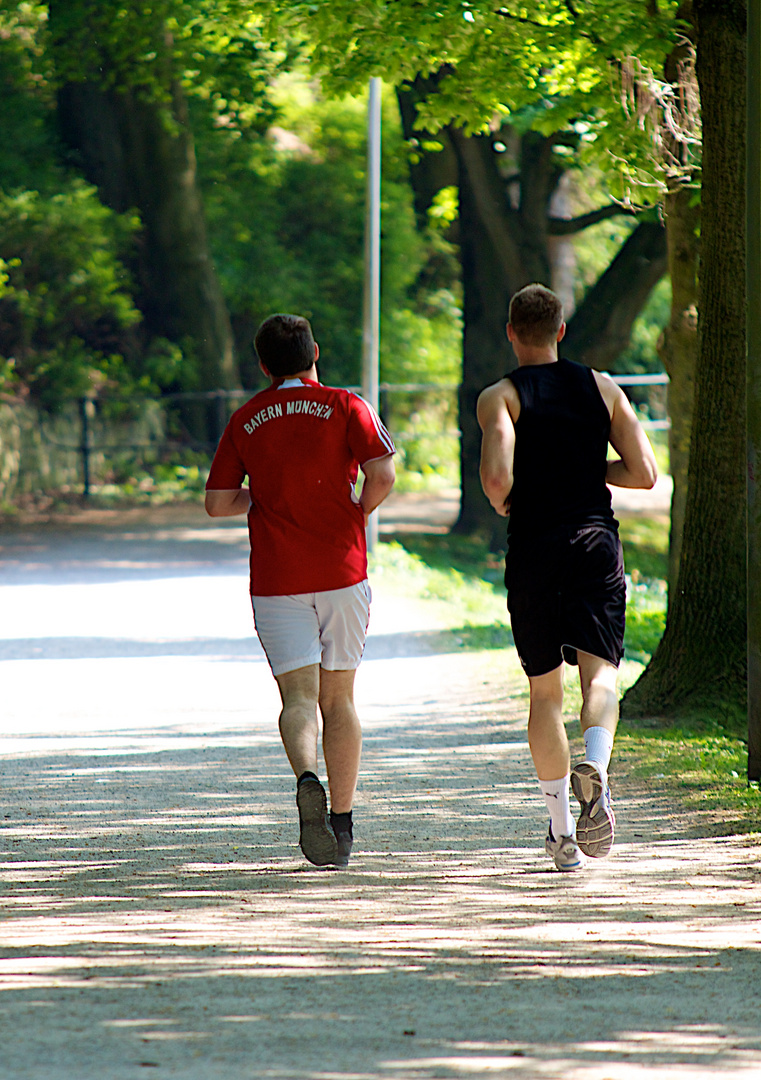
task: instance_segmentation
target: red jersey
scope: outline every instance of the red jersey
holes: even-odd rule
[[[247,475],[252,504],[248,516],[251,557],[251,595],[284,595],[337,589],[357,584],[368,575],[364,515],[355,490],[359,465],[395,452],[393,441],[374,409],[356,394],[302,378],[288,377],[257,394],[232,415],[217,449],[206,486],[207,490],[231,490],[241,487]]]

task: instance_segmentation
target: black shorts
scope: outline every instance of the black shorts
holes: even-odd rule
[[[532,678],[556,669],[563,660],[576,665],[578,651],[589,653],[618,666],[623,655],[626,597],[623,555],[617,531],[599,525],[554,530],[550,535],[510,540],[506,561],[505,580],[514,641],[524,670]]]

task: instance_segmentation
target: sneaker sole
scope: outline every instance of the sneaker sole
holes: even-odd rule
[[[613,845],[615,824],[615,819],[612,809],[607,808],[600,802],[603,791],[603,785],[599,772],[592,766],[586,763],[582,763],[573,769],[571,776],[571,784],[573,792],[581,807],[581,811],[576,830],[577,843],[582,852],[590,857],[601,858],[608,855]]]
[[[336,837],[329,823],[325,790],[319,782],[307,780],[298,786],[296,798],[300,821],[300,847],[306,859],[316,866],[335,865],[338,857]]]

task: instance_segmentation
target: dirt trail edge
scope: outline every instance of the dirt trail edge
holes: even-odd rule
[[[0,1079],[5,1080],[130,1080],[148,1075],[189,1080],[364,1080],[478,1076],[602,1080],[761,1076],[761,856],[757,838],[699,838],[689,817],[621,776],[615,854],[578,875],[557,874],[543,851],[544,817],[525,742],[525,696],[514,656],[462,651],[443,654],[432,607],[392,595],[375,579],[371,636],[357,685],[366,741],[357,810],[356,851],[348,870],[316,870],[298,853],[293,784],[276,732],[277,694],[252,632],[245,582],[245,534],[240,527],[156,514],[47,529],[35,526],[3,533],[0,575],[0,693],[3,740],[0,744]]]

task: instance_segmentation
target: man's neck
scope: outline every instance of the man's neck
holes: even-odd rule
[[[520,366],[534,366],[550,364],[558,361],[558,354],[556,345],[546,346],[527,346],[514,342],[513,347]]]
[[[300,372],[285,376],[270,376],[271,385],[276,386],[288,380],[305,380],[318,382],[318,375],[316,365],[311,366],[313,367]]]

